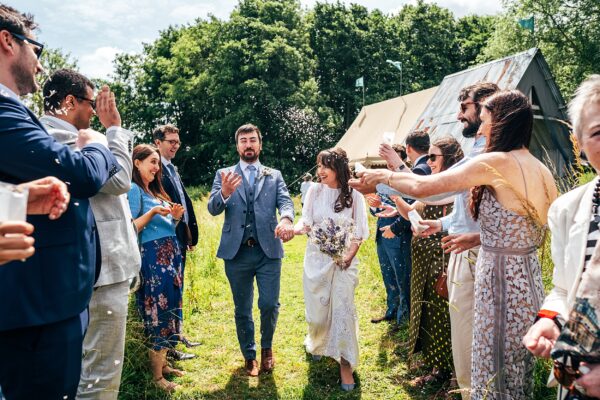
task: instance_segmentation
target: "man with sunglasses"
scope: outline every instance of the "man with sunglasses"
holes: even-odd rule
[[[166,192],[173,201],[175,203],[183,205],[184,209],[184,214],[181,221],[176,228],[177,239],[180,246],[182,257],[182,268],[185,268],[186,258],[186,252],[193,250],[198,241],[198,229],[192,201],[188,195],[177,168],[172,161],[182,145],[179,134],[179,130],[175,125],[168,124],[159,126],[154,130],[153,135],[154,143],[158,148],[161,155],[162,167],[161,181]],[[185,360],[197,357],[192,353],[187,353],[174,349],[169,349],[167,355],[176,360]],[[190,348],[200,345],[200,343],[190,341],[182,334],[180,338],[181,343]]]
[[[132,147],[133,133],[121,127],[121,121],[114,94],[104,85],[94,101],[94,83],[74,70],[62,69],[53,73],[43,86],[44,105],[45,115],[39,119],[55,139],[77,151],[76,140],[79,130],[88,129],[95,113],[105,129],[109,148],[121,166],[121,171],[112,177],[90,201],[91,207],[97,224],[98,240],[102,256],[97,258],[94,292],[89,307],[90,324],[83,343],[83,364],[77,399],[117,399],[120,385],[123,362],[130,281],[138,275],[141,262],[136,235],[131,221],[132,217],[126,195],[131,187],[132,173]]]
[[[28,222],[34,224],[35,254],[23,262],[16,261],[5,264],[0,270],[0,385],[7,400],[20,399],[58,399],[75,397],[80,376],[82,343],[87,320],[86,309],[92,294],[96,253],[94,229],[95,225],[88,199],[96,194],[108,179],[119,171],[120,166],[109,150],[104,136],[89,130],[79,133],[77,141],[82,152],[73,152],[67,147],[56,142],[46,131],[35,115],[20,101],[19,97],[39,90],[35,75],[43,70],[38,58],[41,48],[32,36],[36,26],[32,17],[0,3],[0,161],[0,180],[17,184],[53,175],[67,184],[72,198],[65,213],[57,220],[49,220],[47,216],[28,216]]]

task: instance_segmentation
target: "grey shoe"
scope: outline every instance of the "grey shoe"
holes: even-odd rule
[[[341,383],[341,388],[343,391],[347,391],[347,392],[351,391],[355,389],[356,384],[354,383],[349,384]]]
[[[312,360],[316,362],[320,361],[322,358],[322,356],[320,355],[312,355]]]

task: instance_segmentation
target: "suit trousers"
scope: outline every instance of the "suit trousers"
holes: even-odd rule
[[[447,274],[448,278],[447,282],[449,295],[449,305],[451,328],[451,339],[453,360],[458,384],[461,391],[462,400],[470,400],[471,376],[471,358],[473,335],[474,291],[474,276],[475,262],[477,258],[479,247],[457,254],[450,254]]]
[[[125,337],[128,306],[129,280],[122,282],[98,287],[94,292],[89,306],[90,322],[83,344],[83,355],[81,375],[77,397],[79,399],[117,400],[119,391],[124,354]]]
[[[384,285],[386,290],[386,302],[387,308],[385,316],[388,319],[392,319],[399,324],[408,320],[410,307],[410,271],[411,267],[410,260],[411,254],[410,241],[403,235],[392,239],[386,239],[381,236],[377,238],[376,244],[378,257]]]
[[[281,268],[281,259],[274,259],[268,258],[258,244],[252,247],[242,245],[233,260],[225,260],[225,271],[231,287],[235,309],[235,320],[238,340],[242,354],[246,360],[256,359],[255,329],[252,313],[254,290],[254,278],[256,278],[259,296],[258,301],[258,306],[260,313],[261,348],[271,348],[279,312],[280,305],[279,300]]]
[[[68,319],[54,323],[5,331],[0,331],[0,386],[6,400],[57,399],[75,399],[80,376],[83,335],[80,314]]]

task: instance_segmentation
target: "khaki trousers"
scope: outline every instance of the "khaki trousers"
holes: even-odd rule
[[[461,390],[462,400],[470,400],[471,376],[471,359],[473,332],[475,262],[477,258],[479,247],[457,254],[451,254],[448,266],[448,278],[447,282],[449,294],[452,351],[457,381]]]

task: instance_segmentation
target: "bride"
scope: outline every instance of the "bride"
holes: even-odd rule
[[[320,251],[319,247],[309,239],[305,253],[303,282],[308,332],[305,341],[306,348],[316,362],[324,355],[333,358],[340,364],[341,386],[344,391],[352,391],[355,385],[352,372],[358,363],[358,322],[354,301],[354,291],[358,281],[358,273],[356,255],[361,244],[368,236],[368,226],[366,210],[363,196],[348,186],[350,174],[346,152],[340,148],[322,151],[317,157],[317,173],[321,183],[311,186],[306,196],[301,219],[295,227],[295,234],[310,233],[312,229],[330,217],[334,221],[352,221],[354,226],[350,244],[341,260],[336,261],[330,256]]]

